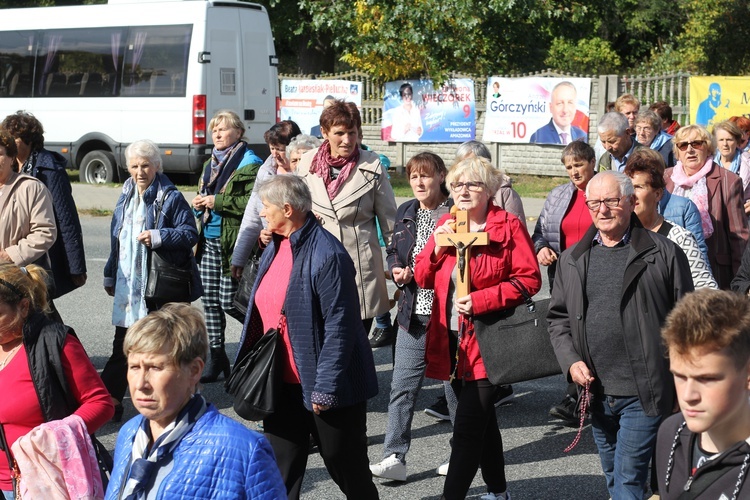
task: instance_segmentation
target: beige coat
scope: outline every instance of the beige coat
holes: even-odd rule
[[[0,195],[0,247],[7,252],[15,264],[21,266],[37,262],[40,258],[44,257],[55,241],[57,236],[57,230],[55,222],[51,195],[42,182],[33,177],[13,173],[4,186]]]
[[[364,150],[360,151],[360,160],[333,200],[329,199],[324,182],[320,177],[309,172],[312,160],[316,153],[317,149],[304,153],[296,171],[306,182],[312,194],[312,209],[325,228],[341,241],[354,262],[362,319],[370,319],[389,310],[389,303],[382,252],[379,244],[376,223],[376,217],[380,226],[384,241],[388,244],[391,239],[396,212],[396,203],[391,185],[376,153]]]

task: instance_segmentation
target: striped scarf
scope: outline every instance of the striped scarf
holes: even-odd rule
[[[160,467],[169,462],[175,449],[179,444],[181,440],[192,428],[196,422],[205,412],[207,408],[206,402],[201,394],[196,393],[178,415],[175,421],[167,427],[149,450],[151,435],[148,419],[144,418],[135,436],[132,449],[130,470],[126,473],[123,489],[119,498],[125,500],[143,500],[147,494],[146,488]],[[154,488],[159,487],[155,483]]]

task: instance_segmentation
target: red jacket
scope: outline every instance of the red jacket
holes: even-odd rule
[[[542,281],[539,267],[530,237],[522,222],[515,216],[491,204],[487,216],[485,231],[489,233],[490,245],[473,249],[471,259],[471,291],[473,312],[477,315],[518,305],[523,302],[522,296],[507,280],[512,276],[516,277],[533,296],[540,290]],[[430,237],[425,247],[415,259],[415,280],[420,287],[435,290],[432,313],[427,329],[425,356],[427,364],[425,376],[436,379],[448,380],[450,376],[451,358],[449,348],[449,335],[447,323],[447,303],[451,276],[456,264],[456,253],[454,248],[449,248],[439,259],[434,255],[435,241]],[[459,347],[457,377],[469,381],[488,378],[473,330],[474,325],[470,323]],[[438,221],[437,226],[442,225],[451,215],[447,214]]]

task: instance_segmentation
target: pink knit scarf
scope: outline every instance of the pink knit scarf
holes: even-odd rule
[[[714,164],[713,158],[709,157],[703,167],[694,174],[689,176],[685,172],[682,163],[678,161],[675,166],[671,175],[671,179],[675,186],[673,194],[689,197],[698,208],[700,216],[705,239],[708,239],[713,233],[714,228],[709,211],[708,193],[706,184],[705,177],[711,170]]]
[[[310,172],[319,176],[324,182],[330,200],[333,200],[359,161],[360,155],[360,149],[358,148],[348,157],[341,157],[333,158],[331,154],[329,141],[325,140],[318,150],[312,161]],[[340,168],[339,174],[334,181],[331,178],[331,167]]]

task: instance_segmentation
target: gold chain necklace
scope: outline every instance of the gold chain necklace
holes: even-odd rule
[[[2,362],[0,362],[0,370],[4,369],[6,365],[23,344],[22,341],[21,343],[11,350]]]

